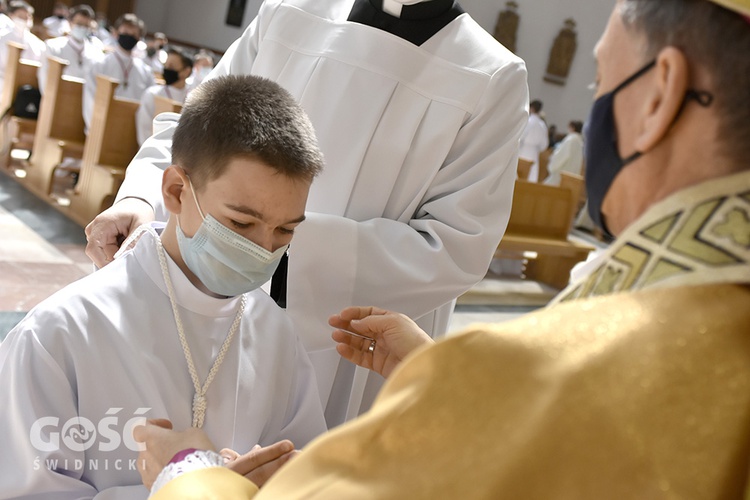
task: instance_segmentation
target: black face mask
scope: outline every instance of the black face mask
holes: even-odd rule
[[[147,47],[146,51],[147,55],[149,58],[153,57],[156,53],[156,48],[152,47]]]
[[[169,69],[165,68],[162,75],[165,81],[166,85],[171,85],[175,83],[179,80],[179,73],[177,70]]]
[[[131,35],[127,34],[120,34],[118,37],[118,43],[124,50],[129,52],[137,45],[138,39]]]
[[[642,76],[656,65],[656,59],[646,65],[624,81],[612,91],[599,97],[594,103],[584,129],[585,142],[586,184],[588,199],[588,211],[592,220],[605,234],[612,236],[605,225],[601,210],[604,199],[618,173],[626,166],[644,154],[637,151],[624,159],[620,157],[617,141],[617,134],[614,113],[614,98],[617,93]],[[713,100],[713,96],[709,92],[689,90],[686,94],[680,109],[675,117],[676,121],[688,99],[694,99],[704,107],[710,105]]]

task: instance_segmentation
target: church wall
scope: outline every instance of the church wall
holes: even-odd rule
[[[544,101],[544,112],[549,123],[557,125],[558,129],[564,131],[568,122],[573,119],[586,120],[594,92],[588,88],[595,78],[595,66],[592,52],[614,4],[614,0],[562,0],[554,2],[547,0],[517,0],[520,22],[517,39],[517,52],[526,62],[529,73],[530,97]],[[226,50],[233,41],[238,38],[257,13],[262,0],[248,0],[242,28],[225,25],[225,19],[230,0],[160,0],[139,0],[135,12],[144,19],[150,32],[163,31],[169,37],[220,51]],[[566,84],[561,86],[543,81],[551,46],[567,17],[575,18],[578,45]],[[461,0],[461,5],[487,32],[494,32],[498,13],[505,8],[505,0]]]
[[[529,75],[529,90],[531,99],[540,99],[544,104],[543,111],[549,124],[556,124],[559,131],[565,131],[569,120],[586,120],[595,93],[588,87],[595,80],[596,68],[593,53],[595,45],[604,29],[615,2],[611,0],[562,0],[553,2],[548,0],[516,0],[519,5],[517,11],[520,17],[517,40],[517,54],[526,62]],[[551,47],[555,39],[567,18],[575,19],[578,45],[566,84],[561,86],[543,81]],[[499,12],[505,9],[505,0],[461,0],[461,5],[488,32],[493,33]]]
[[[243,33],[245,28],[253,20],[263,0],[247,0],[242,27],[237,27],[224,24],[231,0],[139,0],[136,6],[135,13],[145,21],[149,32],[161,31],[171,38],[218,51],[223,52]]]

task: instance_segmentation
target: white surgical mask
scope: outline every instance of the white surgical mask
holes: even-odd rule
[[[89,33],[89,29],[87,26],[73,25],[71,28],[70,36],[77,40],[82,41],[86,39]]]
[[[209,75],[213,68],[212,67],[204,66],[206,67],[201,67],[198,71],[199,78],[202,80],[204,79]]]
[[[13,21],[15,25],[15,30],[20,33],[23,33],[25,30],[30,28],[31,26],[30,20],[26,20],[21,18],[13,18]]]
[[[256,289],[270,280],[289,245],[285,245],[272,253],[267,250],[226,227],[210,215],[204,216],[200,208],[194,190],[191,185],[192,195],[203,221],[199,229],[192,238],[188,238],[181,229],[179,220],[176,228],[178,245],[182,256],[187,266],[208,289],[217,294],[225,296],[236,296]]]

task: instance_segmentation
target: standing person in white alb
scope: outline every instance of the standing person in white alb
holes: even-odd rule
[[[232,44],[208,78],[229,74],[257,74],[278,82],[300,101],[316,129],[327,167],[311,188],[305,223],[298,231],[289,254],[287,276],[277,271],[270,290],[294,320],[315,367],[329,427],[367,410],[383,379],[340,359],[329,334],[328,316],[353,303],[371,303],[404,311],[435,338],[446,331],[456,298],[483,278],[509,218],[517,163],[518,141],[527,119],[528,94],[524,62],[502,46],[452,0],[409,1],[345,0],[266,0],[242,37]],[[166,217],[157,191],[162,171],[168,164],[172,133],[176,124],[164,119],[160,131],[147,141],[129,167],[116,204],[96,218],[87,228],[89,256],[102,267],[117,249],[122,238],[142,222]]]
[[[539,178],[539,157],[540,153],[546,150],[549,144],[549,138],[548,129],[546,124],[539,114],[544,104],[538,100],[534,100],[529,105],[529,118],[520,140],[519,158],[533,162],[527,179],[531,182],[537,182]]]
[[[142,98],[136,116],[136,123],[137,139],[140,146],[153,134],[152,126],[155,115],[155,96],[159,95],[183,104],[189,91],[186,80],[192,73],[193,61],[184,51],[176,48],[170,48],[167,52],[167,58],[162,73],[165,81],[165,85],[155,85],[147,89]]]
[[[561,181],[561,173],[566,172],[581,176],[583,168],[584,146],[584,141],[582,136],[583,122],[574,120],[568,123],[568,133],[564,139],[557,144],[550,158],[548,166],[548,177],[544,180],[544,184],[550,185],[559,186]]]
[[[94,18],[94,11],[90,6],[83,4],[71,8],[69,12],[71,30],[68,35],[52,38],[46,41],[46,57],[42,58],[41,66],[38,72],[38,78],[40,90],[43,94],[46,85],[49,62],[48,57],[53,56],[68,61],[68,65],[63,69],[63,74],[67,76],[84,79],[92,64],[101,60],[105,56],[100,46],[95,44],[90,40],[91,24]]]
[[[152,70],[139,58],[133,57],[132,52],[138,41],[145,31],[145,23],[134,14],[129,13],[119,17],[114,26],[117,34],[117,47],[109,54],[99,61],[91,65],[85,80],[83,100],[83,116],[87,133],[93,116],[96,88],[96,75],[102,74],[120,81],[114,96],[139,101],[146,90],[156,83]]]
[[[139,449],[132,439],[133,427],[153,418],[165,419],[178,428],[202,428],[215,443],[242,454],[258,446],[283,451],[268,467],[277,467],[326,428],[311,363],[290,319],[259,287],[269,278],[303,218],[309,187],[323,163],[310,122],[292,97],[275,83],[251,75],[216,78],[192,92],[174,136],[174,162],[163,172],[162,195],[170,216],[168,222],[143,226],[140,241],[111,265],[70,284],[33,308],[0,345],[0,499],[57,500],[145,500],[148,495],[135,464]]]

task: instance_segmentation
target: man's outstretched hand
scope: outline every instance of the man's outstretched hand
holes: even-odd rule
[[[412,320],[405,315],[373,307],[350,307],[329,318],[329,324],[336,329],[331,336],[338,343],[336,347],[339,354],[349,361],[374,371],[387,378],[393,370],[406,356],[419,347],[433,343],[432,339]],[[346,331],[353,332],[359,336],[352,335]]]

